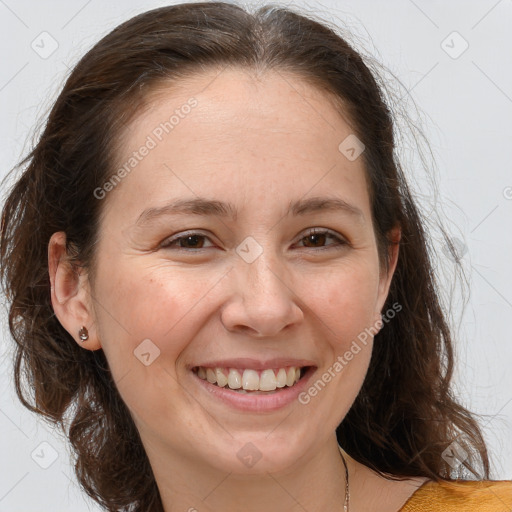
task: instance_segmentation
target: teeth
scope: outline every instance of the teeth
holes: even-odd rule
[[[279,368],[276,373],[271,369],[267,369],[260,372],[252,369],[239,370],[232,368],[227,369],[223,368],[207,368],[199,367],[197,373],[198,377],[220,387],[225,387],[242,392],[251,391],[262,391],[273,392],[276,388],[291,387],[299,380],[301,371],[300,367],[293,367]]]
[[[280,368],[276,377],[276,386],[277,388],[281,388],[285,386],[287,382],[287,376],[286,371],[284,368]]]
[[[238,389],[242,387],[242,378],[240,374],[237,370],[233,369],[229,369],[228,380],[228,385],[230,389]]]
[[[276,389],[276,377],[273,370],[269,369],[263,371],[260,377],[259,389],[263,391],[271,391]],[[300,370],[296,370],[299,372],[299,376],[300,374]]]
[[[286,383],[287,386],[292,386],[295,380],[296,375],[294,367],[290,367],[287,372],[287,376]]]
[[[219,386],[222,387],[226,386],[227,383],[228,385],[228,377],[225,376],[221,369],[217,368],[215,370],[216,381]]]
[[[259,390],[260,380],[258,373],[255,370],[247,369],[243,371],[242,382],[242,386],[244,390]]]
[[[206,371],[206,379],[211,383],[216,383],[216,377],[215,373],[211,368],[207,368]]]

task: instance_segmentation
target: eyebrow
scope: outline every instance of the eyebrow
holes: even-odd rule
[[[187,199],[181,199],[160,207],[152,207],[145,210],[140,214],[135,224],[138,225],[145,225],[158,218],[165,216],[189,214],[208,216],[229,217],[236,221],[238,212],[233,204],[205,198],[201,197]],[[334,211],[347,214],[355,218],[360,221],[364,222],[365,218],[363,212],[357,207],[340,198],[330,197],[314,197],[306,199],[300,199],[289,203],[287,215],[298,216],[324,211]]]

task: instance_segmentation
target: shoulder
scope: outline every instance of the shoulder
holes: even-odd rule
[[[433,481],[429,480],[416,490],[399,512],[469,512],[473,511],[484,512],[510,512],[512,508],[512,480],[495,481],[491,480],[473,481],[466,480],[448,481]]]

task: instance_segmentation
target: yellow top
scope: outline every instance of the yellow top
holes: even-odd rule
[[[399,512],[512,512],[512,480],[495,481],[491,480],[475,481],[462,480],[451,482],[442,481],[438,482],[429,480],[416,490]]]

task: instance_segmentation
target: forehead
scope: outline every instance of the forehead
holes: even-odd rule
[[[120,145],[116,152],[116,169],[124,168],[128,171],[110,201],[128,195],[139,208],[148,202],[161,203],[178,196],[203,195],[206,190],[220,200],[240,201],[240,208],[251,197],[268,198],[272,193],[276,201],[288,202],[314,189],[315,195],[336,190],[357,196],[364,201],[366,182],[363,159],[349,160],[339,149],[340,144],[354,133],[349,120],[341,114],[327,94],[293,75],[272,71],[259,75],[239,69],[226,68],[192,76],[178,83],[160,85],[147,96],[144,108],[130,123],[120,137]]]
[[[202,120],[206,123],[212,119],[235,129],[257,129],[262,127],[275,133],[282,129],[288,132],[293,128],[295,133],[303,132],[310,133],[318,129],[324,131],[336,131],[343,129],[352,132],[351,120],[335,106],[334,96],[314,86],[302,77],[283,71],[273,71],[259,72],[248,69],[226,67],[221,69],[213,69],[205,73],[192,75],[168,88],[163,82],[148,95],[148,99],[154,106],[171,107],[175,104],[178,108],[192,97],[198,98],[198,106],[194,110],[196,122]],[[246,124],[247,120],[251,121],[251,127]]]

